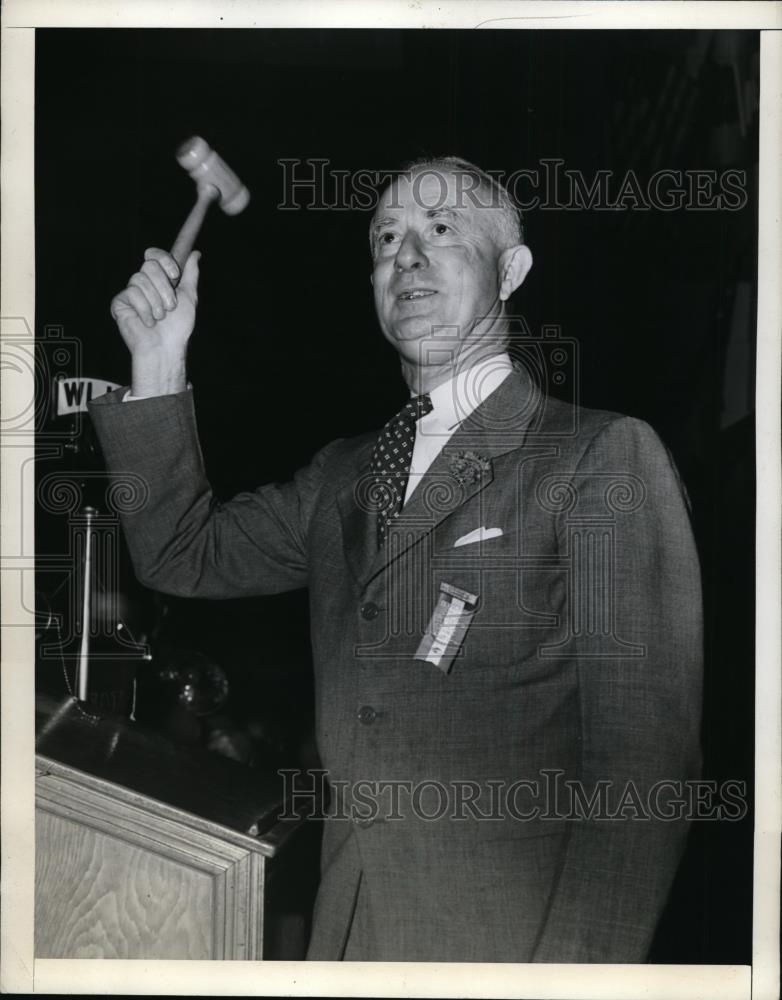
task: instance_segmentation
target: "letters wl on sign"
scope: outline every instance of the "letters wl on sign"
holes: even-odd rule
[[[57,417],[79,412],[87,412],[87,405],[89,401],[119,387],[118,384],[101,379],[85,378],[63,378],[57,381]]]

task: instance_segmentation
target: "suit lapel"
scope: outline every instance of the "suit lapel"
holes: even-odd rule
[[[355,457],[355,463],[347,479],[337,492],[337,504],[341,520],[344,552],[351,570],[359,583],[363,584],[370,566],[377,552],[376,517],[366,496],[370,480],[369,466],[375,440],[371,436],[358,450]]]
[[[460,456],[465,450],[462,433],[457,430],[419,482],[409,501],[389,527],[388,539],[382,549],[376,551],[369,570],[367,581],[383,570],[471,498],[487,487],[493,478],[493,465],[488,455],[480,455],[482,461],[467,462]],[[458,461],[460,467],[468,465],[460,478],[455,473],[453,463]],[[469,448],[470,453],[477,458],[480,453]]]
[[[522,445],[543,397],[525,370],[515,366],[513,371],[497,389],[459,426],[425,474],[393,525],[386,544],[378,552],[376,541],[376,516],[366,492],[371,480],[368,469],[374,441],[368,442],[359,453],[354,479],[339,490],[338,497],[346,556],[352,571],[362,587],[469,500],[488,486],[494,478],[493,459]]]

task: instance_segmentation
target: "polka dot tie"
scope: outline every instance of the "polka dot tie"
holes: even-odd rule
[[[432,411],[433,406],[429,394],[424,394],[410,399],[398,414],[388,421],[379,434],[371,460],[370,469],[374,476],[374,494],[377,510],[377,533],[378,549],[384,545],[390,524],[398,515],[402,508],[408,481],[416,433],[416,423],[422,417]]]

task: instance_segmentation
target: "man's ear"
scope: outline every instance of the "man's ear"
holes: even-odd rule
[[[374,272],[370,273],[370,283],[373,288],[374,285]]]
[[[498,271],[501,280],[499,295],[500,301],[506,301],[511,295],[523,282],[532,265],[532,255],[525,243],[505,249],[500,256]]]

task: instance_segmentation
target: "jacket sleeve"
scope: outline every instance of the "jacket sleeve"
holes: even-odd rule
[[[281,592],[307,586],[306,542],[309,519],[323,481],[323,466],[338,442],[327,446],[287,484],[269,484],[251,492],[242,492],[226,503],[215,500],[206,477],[197,433],[192,391],[122,403],[126,388],[104,395],[90,404],[90,413],[105,456],[111,482],[116,490],[134,490],[133,502],[124,504],[121,521],[137,577],[144,586],[181,597],[230,598]]]
[[[608,782],[608,818],[587,812],[568,823],[568,843],[533,959],[552,962],[644,962],[683,851],[687,830],[686,780],[699,777],[702,668],[702,619],[700,571],[685,500],[674,464],[655,432],[642,421],[620,417],[599,430],[586,449],[570,482],[576,505],[570,525],[562,518],[560,544],[571,558],[570,637],[565,651],[577,674],[580,712],[581,784],[588,797],[601,782]],[[610,565],[586,583],[591,545],[602,538]],[[607,608],[602,656],[589,627],[590,609]],[[591,544],[582,531],[591,521],[597,528]],[[572,563],[580,543],[581,569]],[[596,610],[593,624],[599,633],[601,619]],[[614,532],[599,526],[611,521]]]

